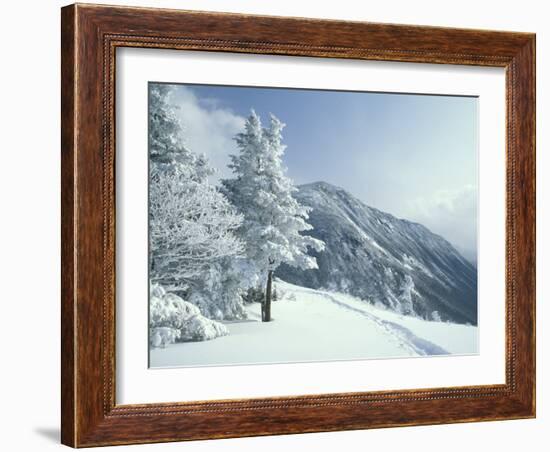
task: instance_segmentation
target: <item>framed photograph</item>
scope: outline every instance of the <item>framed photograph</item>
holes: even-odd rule
[[[534,34],[75,4],[62,8],[62,443],[78,447],[524,418],[535,417],[535,38]]]

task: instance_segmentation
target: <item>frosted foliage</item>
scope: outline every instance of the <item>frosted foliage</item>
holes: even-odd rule
[[[183,179],[180,175],[166,173],[161,176],[152,178],[150,189],[150,221],[149,228],[151,252],[151,279],[155,282],[161,282],[173,286],[181,286],[193,279],[198,277],[210,267],[226,257],[240,254],[243,250],[243,245],[233,232],[241,223],[241,216],[236,213],[225,197],[212,186],[205,182],[201,184]]]
[[[402,282],[400,301],[401,301],[400,308],[403,313],[409,315],[414,315],[413,298],[414,293],[415,289],[414,282],[410,275],[405,275],[403,283]]]
[[[170,100],[172,91],[168,85],[155,84],[150,86],[150,126],[149,130],[150,174],[149,204],[150,276],[153,282],[160,283],[170,289],[187,290],[191,284],[201,284],[201,277],[207,270],[226,257],[238,255],[243,252],[243,246],[233,233],[241,223],[241,219],[224,195],[208,182],[208,176],[213,172],[204,156],[194,154],[185,145],[183,127]]]
[[[291,180],[285,175],[286,171],[281,161],[286,147],[282,143],[282,132],[284,124],[272,115],[269,128],[263,128],[259,118],[253,110],[245,125],[245,131],[237,135],[236,140],[239,150],[238,155],[232,155],[230,167],[233,171],[235,178],[222,181],[224,192],[244,218],[243,224],[238,230],[239,235],[246,244],[246,256],[257,268],[260,274],[264,275],[270,270],[274,270],[282,263],[304,269],[317,268],[316,258],[308,255],[308,247],[320,251],[324,248],[323,242],[302,233],[313,229],[307,221],[310,209],[298,203],[293,194],[296,190]]]
[[[433,321],[440,322],[442,321],[441,317],[438,311],[434,310],[431,315],[431,318]]]
[[[215,319],[225,319],[234,320],[247,318],[247,314],[244,308],[242,298],[248,288],[251,284],[246,279],[246,268],[243,268],[243,259],[227,258],[209,268],[203,276],[201,285],[195,288],[189,299],[193,303],[199,307],[205,316]]]
[[[218,337],[225,336],[229,334],[226,326],[218,322],[202,316],[194,316],[186,323],[185,327],[182,331],[181,339],[189,341],[201,341],[214,339]]]
[[[193,153],[186,147],[184,136],[184,128],[177,114],[178,107],[171,102],[171,98],[173,90],[170,86],[161,84],[151,84],[149,92],[149,156],[155,170],[175,172],[184,171],[186,177],[190,177],[195,181],[202,181],[209,175],[213,173],[205,156]]]
[[[150,323],[153,327],[157,326],[170,327],[180,330],[191,317],[202,314],[198,307],[184,300],[180,297],[174,294],[168,292],[163,297],[150,296]]]
[[[208,340],[228,334],[227,328],[222,324],[204,317],[198,307],[176,295],[165,291],[160,285],[152,283],[150,291],[150,342],[153,347],[160,347],[178,341],[199,341]]]
[[[155,297],[162,298],[166,293],[165,289],[161,286],[158,284],[152,284],[150,288],[150,295],[151,297]]]
[[[156,327],[151,329],[150,338],[150,344],[154,347],[165,347],[170,344],[174,343],[180,337],[180,333],[178,330],[168,327]]]

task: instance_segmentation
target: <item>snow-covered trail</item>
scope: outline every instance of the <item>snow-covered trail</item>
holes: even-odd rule
[[[375,307],[365,302],[343,294],[310,289],[293,285],[277,280],[275,284],[280,298],[272,306],[273,322],[260,323],[260,305],[256,303],[248,306],[250,321],[225,322],[231,334],[209,341],[172,344],[164,349],[152,349],[150,355],[150,367],[164,367],[251,364],[412,357],[450,354],[471,354],[477,352],[477,327],[431,322],[404,316]]]
[[[383,331],[394,337],[399,343],[401,347],[412,355],[424,356],[445,355],[450,353],[441,347],[427,340],[417,336],[409,329],[397,323],[382,319],[369,312],[366,306],[355,306],[349,301],[349,297],[341,297],[339,299],[333,294],[326,292],[304,288],[294,289],[294,293],[302,293],[313,292],[325,298],[329,301],[343,308],[357,313],[361,315],[378,326]]]

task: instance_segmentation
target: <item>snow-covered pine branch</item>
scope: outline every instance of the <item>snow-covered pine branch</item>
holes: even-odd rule
[[[308,247],[322,252],[325,243],[302,233],[313,228],[307,222],[309,209],[299,203],[292,195],[296,190],[290,178],[286,177],[286,169],[283,165],[282,159],[286,146],[282,144],[282,130],[285,125],[272,114],[269,128],[263,128],[260,119],[253,110],[245,124],[245,130],[236,136],[239,153],[231,156],[230,168],[234,171],[234,178],[221,181],[224,193],[243,216],[245,220],[237,232],[246,244],[246,256],[256,267],[266,282],[266,299],[263,320],[270,321],[271,284],[274,270],[282,263],[304,269],[317,268],[316,258],[308,255]]]

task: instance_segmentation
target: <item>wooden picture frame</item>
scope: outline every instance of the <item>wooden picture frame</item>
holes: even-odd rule
[[[62,346],[61,350],[62,420],[62,443],[76,447],[189,440],[493,420],[530,418],[535,416],[535,34],[260,16],[75,4],[62,8]],[[198,402],[180,402],[140,405],[116,405],[115,400],[115,122],[115,50],[119,47],[137,47],[338,58],[503,67],[506,71],[506,384],[499,385],[352,393]]]

